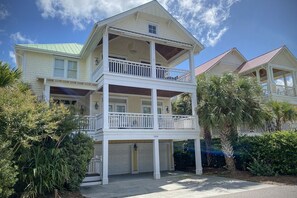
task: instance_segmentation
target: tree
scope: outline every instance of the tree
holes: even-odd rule
[[[189,93],[184,93],[180,95],[179,95],[176,100],[172,103],[172,109],[174,114],[181,115],[192,115],[192,108],[191,101],[191,97]]]
[[[176,100],[172,103],[172,107],[174,114],[181,115],[192,115],[192,108],[191,95],[188,93],[184,93],[180,95],[179,95]],[[207,165],[210,166],[211,162],[211,141],[212,137],[210,129],[210,127],[206,125],[201,125],[203,123],[199,123],[201,127],[202,127],[202,130],[205,142],[206,147],[206,151]],[[200,96],[200,95],[197,95],[198,100],[199,102]],[[204,89],[201,87],[199,87],[200,90]],[[201,93],[201,91],[196,92],[199,93]]]
[[[297,112],[296,108],[292,105],[286,102],[270,101],[267,104],[268,107],[271,111],[271,120],[269,121],[275,121],[275,128],[278,132],[279,131],[282,129],[282,125],[287,122],[290,121],[295,121],[297,118]]]
[[[18,79],[21,77],[21,72],[17,69],[10,69],[10,66],[8,64],[1,61],[0,62],[0,87],[3,87],[11,85]]]
[[[255,79],[247,77],[240,77],[237,75],[228,73],[221,76],[207,76],[203,75],[198,77],[197,84],[197,91],[199,96],[198,113],[201,125],[219,129],[219,134],[221,141],[222,151],[223,151],[227,167],[231,172],[235,171],[234,155],[233,147],[230,138],[233,129],[242,124],[246,124],[252,127],[262,125],[266,114],[263,106],[261,102],[262,93],[261,88],[257,83]]]

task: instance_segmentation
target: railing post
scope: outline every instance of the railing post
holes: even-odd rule
[[[155,47],[155,43],[156,42],[152,41],[150,43],[150,63],[152,67],[152,71],[151,75],[153,75],[150,77],[155,78],[156,78],[156,56]]]

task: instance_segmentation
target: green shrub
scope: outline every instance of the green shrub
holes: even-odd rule
[[[239,153],[237,160],[240,161],[243,168],[248,168],[253,169],[257,164],[254,159],[258,159],[262,164],[269,164],[274,173],[278,173],[282,175],[297,175],[297,151],[297,133],[290,131],[281,131],[273,133],[267,133],[262,136],[250,137],[241,137],[236,147],[235,151]]]
[[[12,150],[8,148],[8,142],[4,143],[1,143],[0,145],[0,151],[1,155],[0,162],[0,197],[6,198],[13,194],[14,192],[13,186],[14,186],[17,180],[17,176],[18,172],[17,173],[17,168],[12,161],[13,155],[11,151]]]
[[[87,168],[89,162],[93,155],[94,148],[92,139],[86,135],[82,133],[77,133],[70,136],[69,136],[67,140],[65,140],[64,151],[64,158],[67,163],[69,170],[71,173],[69,176],[68,180],[66,181],[65,186],[68,190],[75,190],[79,189],[79,187],[85,176],[86,172],[86,166]]]
[[[272,165],[266,163],[262,160],[257,159],[253,159],[255,160],[251,163],[250,163],[248,168],[247,168],[253,175],[262,176],[274,176],[278,174],[274,171],[274,170]]]

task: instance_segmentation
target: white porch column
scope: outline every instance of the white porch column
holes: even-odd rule
[[[45,84],[44,87],[43,96],[46,103],[49,104],[50,100],[50,86]]]
[[[156,58],[155,45],[155,41],[150,41],[150,63],[152,67],[152,78],[156,78]]]
[[[200,137],[198,137],[198,138],[194,140],[195,154],[195,159],[196,169],[196,173],[197,175],[201,175],[202,173],[202,165],[201,154],[200,141]]]
[[[154,170],[154,179],[160,179],[160,166],[159,151],[159,141],[158,139],[154,139],[153,142],[153,154]]]
[[[258,84],[260,84],[260,73],[258,68],[256,71],[256,76]]]
[[[272,78],[273,78],[271,70],[272,70],[270,66],[268,64],[266,68],[267,80],[267,90],[268,94],[272,94]]]
[[[108,184],[108,151],[109,143],[108,138],[107,140],[104,136],[103,138],[102,143],[102,183],[103,185]]]
[[[103,130],[109,129],[109,121],[108,123],[109,111],[108,113],[109,109],[109,84],[105,82],[104,81],[103,88]]]
[[[108,61],[109,55],[109,41],[108,28],[106,28],[103,34],[103,48],[102,52],[103,56],[103,72],[108,72],[109,70],[109,59]]]
[[[153,116],[153,128],[154,130],[158,130],[158,114],[157,107],[158,109],[157,104],[157,91],[154,87],[154,89],[151,89],[151,108]]]
[[[192,107],[192,115],[197,115],[196,111],[197,105],[197,95],[196,91],[195,91],[191,93],[191,101],[192,105],[191,103]]]
[[[195,71],[194,58],[194,54],[193,50],[190,50],[189,53],[189,64],[191,75],[191,82],[195,83]]]

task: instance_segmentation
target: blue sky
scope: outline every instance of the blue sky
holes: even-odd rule
[[[297,55],[297,27],[296,23],[297,15],[297,0],[185,0],[181,1],[175,0],[160,0],[159,2],[193,34],[202,42],[205,48],[195,59],[196,66],[216,56],[233,47],[237,47],[242,54],[248,59],[250,59],[261,54],[279,47],[285,44],[296,57]],[[13,47],[15,43],[65,43],[70,42],[83,44],[86,40],[94,23],[105,18],[147,2],[147,0],[119,0],[115,1],[103,0],[25,0],[21,2],[16,0],[0,0],[0,60],[7,62],[14,66],[14,51]]]

